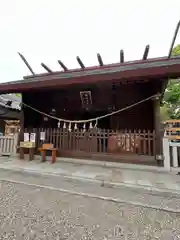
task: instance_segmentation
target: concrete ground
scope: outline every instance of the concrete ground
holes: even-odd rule
[[[154,190],[163,192],[167,191],[168,192],[180,193],[180,176],[164,172],[164,168],[143,166],[139,165],[111,163],[106,163],[93,161],[73,159],[60,158],[55,164],[51,164],[50,161],[43,163],[39,159],[30,162],[26,160],[25,161],[14,158],[0,158],[0,169],[4,169],[18,171],[32,172],[40,174],[53,175],[76,180],[82,181],[95,182],[99,184],[109,185],[118,187],[123,186],[137,188],[141,188],[149,190]]]
[[[60,176],[46,175],[29,172],[0,169],[0,239],[16,240],[34,239],[32,240],[41,239],[70,239],[77,240],[81,239],[104,240],[127,240],[145,240],[158,239],[163,240],[176,239],[180,239],[180,206],[179,195],[167,193],[153,192],[140,189],[122,187],[116,188],[96,184],[95,182],[88,182],[65,178]]]

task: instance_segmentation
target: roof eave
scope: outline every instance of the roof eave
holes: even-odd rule
[[[101,66],[96,66],[86,67],[85,69],[79,68],[73,69],[69,69],[66,73],[73,73],[86,71],[102,69],[108,69],[114,67],[132,66],[135,65],[145,63],[157,62],[162,61],[168,61],[169,59],[165,56],[166,57],[154,58],[150,58],[145,60],[141,59],[142,60],[129,61],[121,63],[116,63],[108,64]],[[56,71],[54,72],[50,72],[42,73],[31,75],[24,76],[23,79],[28,80],[28,79],[32,79],[38,77],[45,77],[45,76],[49,77],[51,76],[65,73],[66,72],[64,71]],[[176,57],[171,57],[171,59],[180,59],[180,56],[174,56]]]
[[[172,78],[176,78],[180,76],[180,59],[173,59],[175,60],[163,61],[158,63],[140,64],[132,66],[128,66],[124,67],[122,66],[109,68],[98,70],[78,72],[76,73],[68,73],[52,75],[49,77],[46,76],[33,78],[32,80],[22,80],[17,82],[13,82],[0,84],[0,93],[15,92],[21,92],[33,89],[45,88],[69,85],[74,84],[90,83],[94,83],[112,80],[116,80],[120,81],[125,79],[132,80],[138,80],[141,78],[161,78],[165,79]]]

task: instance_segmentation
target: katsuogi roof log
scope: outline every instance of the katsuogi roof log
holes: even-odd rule
[[[101,66],[105,65],[103,63],[103,61],[101,55],[98,53],[97,56],[100,67]]]
[[[58,60],[58,62],[60,65],[64,70],[64,71],[68,71],[68,69],[65,65],[61,60]]]
[[[150,45],[147,45],[145,48],[143,56],[143,58],[141,59],[146,60],[147,59],[150,47]]]
[[[122,50],[120,50],[120,62],[123,63],[124,63],[124,51]]]
[[[53,72],[48,66],[43,63],[41,63],[41,65],[47,72],[52,73]]]
[[[81,60],[79,56],[76,57],[76,58],[81,68],[84,69],[85,67],[85,66]]]

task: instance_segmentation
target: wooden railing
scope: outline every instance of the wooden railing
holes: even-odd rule
[[[43,143],[40,139],[40,132],[45,132],[45,142],[49,143],[53,143],[55,148],[57,148],[60,150],[76,151],[80,151],[92,153],[116,153],[114,154],[123,153],[132,153],[136,154],[141,155],[155,156],[155,132],[137,130],[135,131],[130,131],[126,130],[118,131],[98,129],[89,130],[84,132],[83,130],[74,130],[70,132],[66,129],[30,129],[32,130],[25,129],[25,132],[32,132],[36,133],[36,145],[38,149]]]

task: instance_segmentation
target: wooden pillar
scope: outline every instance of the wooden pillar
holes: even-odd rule
[[[20,116],[20,131],[19,138],[19,142],[22,141],[24,141],[24,109],[22,105]]]
[[[160,95],[157,95],[157,97],[153,98],[153,102],[154,116],[154,128],[156,137],[155,144],[155,154],[156,160],[161,160],[159,159],[162,154],[162,145],[161,130],[161,126],[160,109]]]

